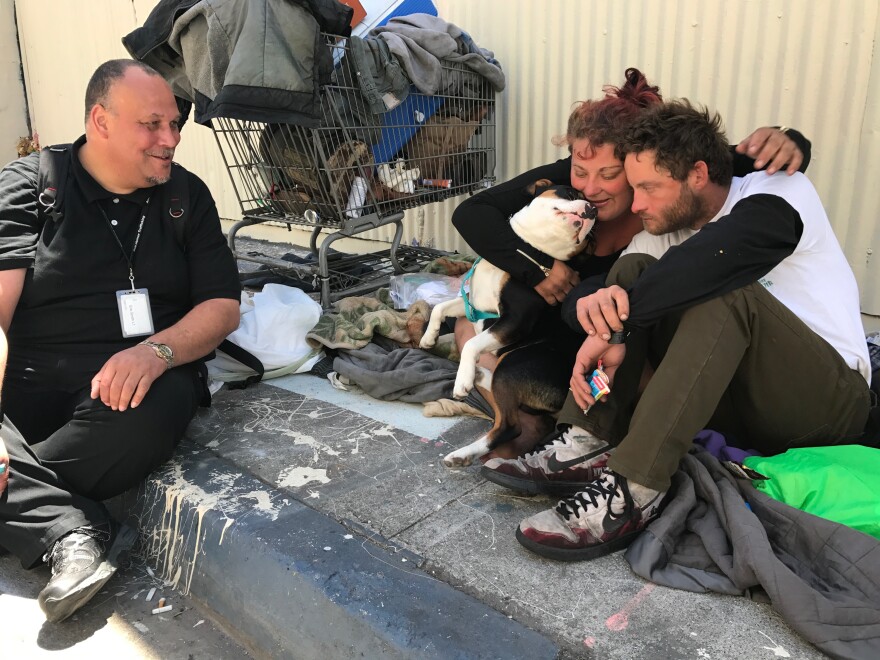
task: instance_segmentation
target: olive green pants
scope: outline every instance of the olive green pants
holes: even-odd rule
[[[705,428],[715,429],[739,446],[770,456],[794,447],[853,443],[863,431],[871,404],[868,384],[860,374],[848,367],[838,352],[760,285],[755,283],[680,312],[669,314],[653,327],[631,333],[626,342],[626,356],[615,377],[611,395],[584,414],[570,394],[557,422],[579,426],[616,446],[608,467],[637,483],[662,491],[666,491],[681,458],[687,453],[697,432]],[[630,287],[654,260],[651,256],[633,254],[619,259],[605,283]],[[643,394],[638,398],[639,381],[647,363],[655,370]]]

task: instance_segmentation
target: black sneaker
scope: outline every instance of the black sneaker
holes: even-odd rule
[[[115,573],[122,555],[130,549],[136,538],[136,532],[127,526],[111,522],[99,525],[77,528],[56,541],[45,557],[52,573],[52,578],[38,596],[38,601],[49,622],[60,622],[67,618],[91,599]]]

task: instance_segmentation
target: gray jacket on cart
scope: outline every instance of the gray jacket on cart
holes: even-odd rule
[[[329,82],[333,67],[332,55],[320,32],[349,35],[352,9],[334,0],[162,0],[153,10],[142,27],[125,36],[122,41],[132,57],[152,66],[171,83],[175,95],[195,104],[195,121],[205,124],[214,117],[226,117],[257,121],[288,123],[312,127],[320,123],[320,88]]]

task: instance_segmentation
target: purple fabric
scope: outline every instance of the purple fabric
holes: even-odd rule
[[[727,445],[726,441],[724,436],[718,432],[706,429],[698,433],[693,441],[703,447],[715,457],[722,461],[733,461],[740,464],[746,457],[760,455],[759,453],[752,450],[745,450],[735,447]]]

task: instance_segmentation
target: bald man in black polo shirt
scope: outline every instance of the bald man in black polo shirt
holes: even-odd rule
[[[202,180],[180,168],[173,176],[185,177],[187,199],[182,236],[174,227],[169,216],[173,153],[180,140],[178,107],[168,84],[153,69],[132,60],[113,60],[98,67],[86,91],[86,132],[65,155],[70,161],[64,189],[63,218],[52,220],[39,208],[38,153],[8,164],[0,173],[0,365],[5,372],[0,399],[4,415],[0,435],[0,545],[18,556],[26,568],[47,561],[54,575],[38,599],[49,621],[64,620],[96,594],[115,571],[119,557],[134,541],[134,532],[112,521],[100,501],[124,492],[169,458],[199,405],[208,401],[203,360],[238,325],[240,288],[235,263],[222,234],[214,201]]]

